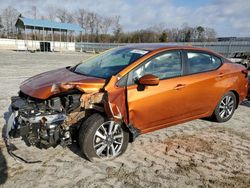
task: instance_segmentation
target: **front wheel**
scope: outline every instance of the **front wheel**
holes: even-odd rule
[[[94,159],[110,159],[118,156],[125,152],[128,144],[129,138],[129,133],[118,123],[114,121],[108,121],[101,115],[97,113],[90,116],[83,124],[80,129],[79,136],[79,144],[82,152],[85,157],[90,161],[94,161]]]
[[[223,96],[216,107],[215,111],[214,109],[213,119],[218,122],[225,122],[229,120],[233,115],[237,105],[237,102],[235,94],[233,92],[229,92]]]

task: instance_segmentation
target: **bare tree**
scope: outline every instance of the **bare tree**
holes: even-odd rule
[[[122,27],[120,23],[120,16],[115,16],[113,19],[113,31],[116,42],[119,42],[119,38],[121,33],[122,33]]]
[[[90,24],[90,19],[89,12],[88,12],[84,9],[78,9],[77,13],[76,14],[76,19],[77,23],[82,27],[80,28],[83,28],[85,32],[85,36],[87,37],[87,34],[89,30]],[[87,40],[88,42],[88,39]]]
[[[199,25],[196,29],[198,34],[198,40],[199,42],[203,42],[204,38],[204,34],[205,30],[204,27],[200,26]]]
[[[164,31],[159,38],[159,41],[162,42],[167,42],[167,37],[168,37],[166,32]]]
[[[76,14],[76,20],[79,25],[83,28],[86,28],[88,24],[86,21],[87,20],[86,17],[87,19],[87,14],[88,12],[84,9],[78,9],[77,13]]]
[[[75,23],[75,21],[74,17],[72,13],[68,12],[67,17],[67,18],[66,22],[69,23]]]
[[[214,29],[212,28],[205,28],[205,36],[207,41],[211,42],[212,41],[216,41],[216,33]]]
[[[13,36],[15,33],[15,24],[18,17],[19,13],[17,10],[10,6],[9,6],[3,10],[2,15],[2,22],[5,34],[7,35],[7,37]]]
[[[60,22],[65,23],[72,23],[74,22],[74,18],[72,14],[65,9],[58,8],[56,11],[56,17]]]
[[[79,9],[77,12],[76,16],[76,20],[79,25],[83,28],[85,32],[85,36],[87,37],[87,42],[89,38],[88,32],[90,35],[90,40],[93,41],[97,41],[99,40],[99,36],[100,32],[103,27],[102,20],[103,18],[97,14],[93,12],[86,11],[85,9]]]
[[[100,34],[102,34],[107,35],[107,34],[111,27],[113,22],[112,18],[106,17],[102,17],[99,15],[93,12],[86,11],[85,9],[78,9],[77,13],[76,14],[76,20],[79,25],[84,29],[85,33],[85,38],[86,36],[88,41],[88,33],[90,33],[91,40],[95,39],[96,42],[100,40]]]
[[[55,21],[57,17],[55,13],[56,12],[56,8],[53,6],[49,6],[46,8],[47,12],[47,19],[51,21]]]
[[[25,16],[26,15],[31,18],[36,19],[38,18],[38,10],[36,6],[31,6],[30,9],[25,12]]]
[[[66,22],[67,18],[67,13],[66,9],[57,9],[56,12],[56,18],[59,19],[60,22]]]
[[[46,8],[47,13],[44,15],[38,15],[39,9],[35,6],[31,6],[31,10],[27,12],[32,18],[36,19],[37,17],[41,17],[43,19],[48,19],[54,21],[58,21],[66,23],[77,23],[84,29],[85,33],[84,37],[89,41],[94,42],[92,41],[100,42],[98,41],[107,42],[172,42],[211,41],[216,41],[216,33],[214,29],[210,28],[206,28],[202,26],[191,27],[186,24],[179,28],[168,28],[165,23],[161,23],[153,26],[146,29],[137,30],[132,32],[122,32],[122,26],[120,22],[121,17],[119,15],[114,17],[106,17],[93,12],[88,11],[82,8],[77,10],[74,14],[70,12],[63,8],[58,8],[51,6]],[[17,10],[10,6],[4,9],[0,18],[0,32],[2,25],[2,30],[5,35],[9,37],[15,32],[14,25],[18,16]],[[71,32],[67,32],[67,38],[71,36]]]
[[[180,39],[181,42],[191,42],[193,39],[194,28],[193,28],[187,25],[189,24],[185,23],[179,31]]]
[[[101,29],[103,28],[103,22],[102,24],[103,18],[97,14],[93,12],[86,11],[85,9],[78,9],[77,13],[76,14],[76,20],[79,25],[84,29],[85,33],[85,37],[87,37],[87,42],[89,39],[89,33],[90,35],[90,40],[93,41],[98,41],[99,39],[99,35],[101,31],[102,33]]]
[[[33,14],[33,18],[36,19],[37,19],[37,7],[36,6],[32,6],[31,9]]]
[[[112,25],[113,21],[112,18],[108,17],[104,17],[103,19],[102,17],[100,29],[102,33],[103,34],[107,34]]]
[[[2,29],[3,28],[1,14],[0,17],[0,29]]]
[[[165,32],[166,28],[167,28],[166,25],[167,24],[161,23],[157,24],[156,24],[151,27],[151,29],[152,29],[158,33],[162,33]]]
[[[0,16],[0,37],[2,37],[3,33],[3,28],[1,14]]]
[[[95,38],[95,42],[99,42],[99,37],[100,31],[102,27],[102,21],[103,19],[100,15],[96,14],[95,19],[95,33],[96,37]]]
[[[90,33],[91,37],[93,37],[95,29],[96,23],[95,24],[96,20],[96,16],[97,17],[96,13],[90,12],[88,13],[89,25]]]

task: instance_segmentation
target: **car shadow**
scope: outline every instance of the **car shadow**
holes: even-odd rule
[[[250,100],[247,101],[247,100],[244,101],[240,104],[243,106],[250,107]]]
[[[87,157],[83,155],[80,148],[79,144],[77,142],[73,142],[72,144],[67,147],[70,149],[71,153],[72,152],[78,156],[85,159],[85,160],[89,160],[86,158]]]
[[[86,156],[81,152],[81,150],[80,146],[78,142],[78,138],[74,137],[73,138],[72,144],[71,144],[67,146],[69,150],[78,156],[86,160],[88,160]]]
[[[3,150],[4,145],[0,145],[0,186],[6,182],[8,178],[8,171],[7,162],[5,157],[2,152]],[[2,137],[1,137],[4,141],[5,135],[5,134],[7,122],[11,114],[9,110],[8,112],[5,112],[3,118],[4,116],[5,122],[5,123],[2,130]]]
[[[3,154],[2,153],[2,148],[0,148],[0,185],[4,184],[7,180],[8,176],[7,170],[8,172],[7,162]]]

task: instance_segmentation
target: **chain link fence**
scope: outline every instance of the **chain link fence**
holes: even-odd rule
[[[157,44],[176,45],[191,45],[191,46],[207,48],[215,51],[226,56],[227,57],[231,57],[236,53],[250,52],[250,41],[226,41],[224,42],[193,42],[167,43],[142,43],[145,44]],[[81,43],[76,43],[76,51],[90,51],[99,52],[107,50],[113,48],[127,45],[131,45],[134,43],[93,43],[83,42]]]

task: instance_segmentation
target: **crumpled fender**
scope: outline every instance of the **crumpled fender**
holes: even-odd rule
[[[86,92],[82,95],[80,100],[81,102],[81,108],[88,109],[93,109],[106,114],[108,118],[111,118],[118,122],[123,122],[128,126],[129,122],[128,120],[127,109],[126,88],[125,86],[119,86],[119,88],[116,84],[118,80],[118,77],[114,76],[112,76],[108,84],[102,89],[98,91],[87,93]],[[67,87],[65,89],[71,84],[67,84],[63,86]]]
[[[118,80],[119,79],[115,76],[112,76],[109,82],[104,89],[107,91],[107,100],[105,105],[104,106],[106,111],[108,115],[112,117],[118,121],[118,120],[122,120],[125,124],[128,124],[127,108],[126,101],[126,87],[124,86],[118,87],[116,84]]]
[[[103,87],[104,83],[94,83],[88,84],[90,83],[73,82],[64,82],[60,84],[58,85],[60,86],[58,86],[60,90],[60,92],[65,91],[72,89],[77,89],[82,92],[89,93],[97,92],[98,91]]]

